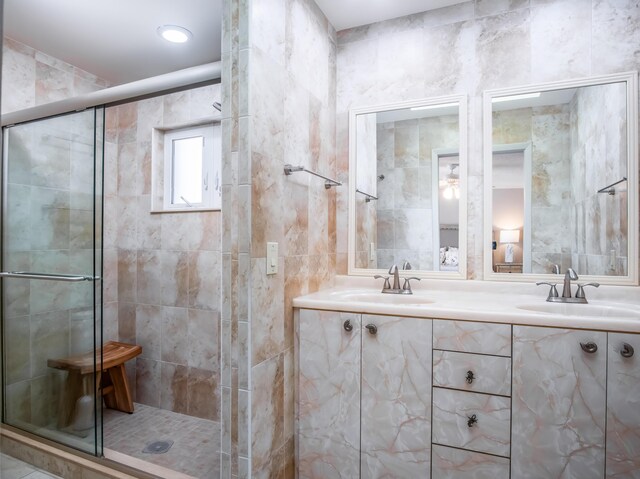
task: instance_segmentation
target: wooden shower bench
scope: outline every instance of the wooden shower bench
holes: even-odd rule
[[[93,373],[97,374],[95,384],[97,386],[96,397],[103,396],[106,407],[133,414],[134,407],[130,389],[125,369],[125,362],[141,354],[142,346],[113,341],[109,341],[100,349],[86,353],[61,359],[51,359],[47,361],[47,365],[52,368],[68,371],[67,386],[62,395],[59,423],[59,427],[66,427],[72,418],[76,402],[81,396],[90,394],[94,386]]]

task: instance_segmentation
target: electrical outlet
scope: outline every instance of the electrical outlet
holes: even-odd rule
[[[278,270],[278,242],[267,242],[266,267],[266,275],[272,275],[277,274]]]

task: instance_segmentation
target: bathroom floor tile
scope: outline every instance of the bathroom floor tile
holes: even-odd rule
[[[5,479],[61,479],[60,477],[50,474],[44,472],[24,462],[5,454],[0,454],[0,478]]]
[[[130,414],[108,409],[104,409],[104,447],[135,458],[201,479],[208,479],[218,475],[219,467],[220,424],[215,422],[135,403],[135,413]],[[173,441],[171,448],[163,454],[151,454],[142,452],[146,446],[156,441]]]

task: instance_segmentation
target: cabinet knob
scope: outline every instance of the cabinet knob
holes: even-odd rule
[[[353,330],[353,326],[351,322],[352,321],[348,319],[343,323],[343,327],[345,331],[350,332]]]
[[[465,379],[468,384],[472,384],[475,378],[474,373],[470,370],[468,371],[467,371]]]
[[[625,358],[631,358],[634,354],[634,348],[630,345],[628,343],[624,343],[622,348],[620,352],[621,356]]]
[[[593,353],[597,352],[598,348],[597,344],[593,342],[582,343],[581,341],[580,345],[583,351],[589,354],[593,354]]]
[[[376,335],[378,330],[377,326],[373,324],[369,324],[365,326],[371,335]]]
[[[468,419],[467,424],[469,428],[473,427],[478,423],[478,419],[476,414],[474,414],[470,416],[467,416]]]

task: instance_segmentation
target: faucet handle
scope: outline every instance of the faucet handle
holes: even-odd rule
[[[546,285],[550,286],[550,288],[547,299],[551,298],[555,298],[559,297],[559,295],[556,287],[556,283],[544,282],[537,282],[536,285],[538,286],[542,285]]]
[[[389,281],[389,277],[382,276],[380,275],[376,275],[375,274],[374,279],[384,279],[384,284],[383,289],[391,289],[391,287]]]
[[[598,288],[601,284],[593,282],[595,283],[577,284],[577,289],[575,297],[578,298],[582,298],[586,299],[584,291],[584,287],[591,286]]]
[[[415,277],[406,277],[408,278],[404,278],[403,291],[404,294],[412,294],[412,291],[410,282],[411,280],[415,280],[419,281],[422,279]]]

